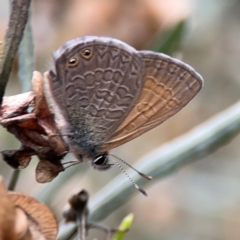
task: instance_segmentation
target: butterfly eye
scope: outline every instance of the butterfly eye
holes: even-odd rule
[[[93,164],[100,165],[104,165],[107,161],[107,157],[104,153],[103,155],[100,155],[95,158],[93,162],[95,163]]]
[[[99,170],[105,170],[109,168],[111,168],[109,167],[113,164],[109,164],[108,161],[108,154],[106,153],[99,155],[95,157],[95,158],[92,162],[92,166],[95,168]]]
[[[92,56],[92,50],[87,48],[87,49],[82,50],[80,53],[83,58],[88,59]]]
[[[75,58],[70,58],[68,62],[68,66],[71,66],[69,67],[73,66],[72,67],[75,66],[78,64],[78,60]]]

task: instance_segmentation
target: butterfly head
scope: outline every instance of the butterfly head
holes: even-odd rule
[[[101,149],[101,145],[103,144],[97,144],[102,137],[102,134],[97,134],[96,132],[93,136],[91,133],[93,129],[92,127],[87,126],[83,123],[81,129],[77,127],[76,125],[74,129],[69,126],[67,126],[65,134],[66,134],[63,138],[66,143],[70,146],[70,152],[72,152],[79,161],[80,162],[86,162],[91,164],[93,168],[101,171],[102,170],[106,170],[110,168],[112,164],[109,164],[109,156],[107,151],[102,151]]]
[[[103,171],[108,169],[114,164],[110,164],[109,161],[109,157],[108,152],[106,152],[98,154],[84,154],[73,151],[73,152],[77,159],[81,162],[86,162],[91,164],[93,168],[99,170],[99,171]]]

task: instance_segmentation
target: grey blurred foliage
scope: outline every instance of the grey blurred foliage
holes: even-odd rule
[[[34,48],[31,23],[31,14],[30,14],[28,22],[27,22],[25,30],[23,39],[19,47],[18,54],[18,67],[19,65],[18,73],[19,79],[22,85],[22,92],[32,91],[32,83],[31,85],[32,74],[35,69],[34,58]]]
[[[217,151],[197,162],[170,171],[163,176],[167,178],[149,184],[147,190],[149,196],[146,198],[129,186],[136,193],[134,197],[105,220],[105,224],[112,226],[117,226],[123,217],[130,212],[134,213],[134,220],[131,231],[127,235],[125,239],[165,239],[178,240],[227,239],[234,240],[240,238],[240,220],[239,216],[240,186],[239,135],[234,140]],[[190,16],[178,21],[164,29],[161,41],[157,42],[158,49],[171,54],[176,51],[181,53],[182,60],[193,66],[205,78],[205,86],[198,96],[182,111],[159,127],[117,149],[113,150],[114,154],[133,164],[139,158],[148,153],[147,157],[142,159],[147,164],[151,155],[156,153],[154,150],[164,143],[182,135],[220,112],[225,115],[220,119],[231,118],[230,112],[223,111],[239,101],[240,83],[239,77],[240,47],[240,34],[239,25],[240,1],[223,1],[191,0],[186,1],[190,9]],[[49,69],[48,62],[52,51],[56,49],[67,40],[81,35],[107,35],[119,38],[131,44],[137,48],[145,48],[150,45],[158,34],[161,24],[139,14],[134,15],[133,10],[138,1],[123,1],[109,4],[108,0],[102,0],[100,5],[93,1],[89,1],[89,5],[84,5],[84,1],[69,1],[68,5],[63,1],[35,1],[33,5],[33,15],[32,20],[36,60],[36,69],[43,72]],[[68,169],[50,183],[43,185],[36,183],[34,173],[35,166],[37,161],[33,159],[29,167],[21,172],[21,176],[15,190],[34,196],[48,204],[60,220],[63,207],[66,203],[70,192],[77,188],[86,188],[92,197],[90,207],[96,211],[101,211],[97,204],[104,203],[105,188],[101,191],[120,171],[114,168],[104,173],[95,171],[80,165]],[[18,148],[18,142],[1,128],[1,150]],[[15,64],[12,76],[7,88],[7,94],[12,95],[22,91],[16,77],[18,68]],[[3,39],[7,23],[6,6],[6,1],[0,0],[1,6],[0,39]],[[0,161],[0,174],[8,181],[12,171],[5,163]],[[174,10],[182,7],[175,1],[164,1],[173,3],[169,11],[165,10],[166,16]],[[143,16],[144,21],[140,23],[132,20],[139,15]],[[147,18],[149,22],[149,31],[142,29]],[[208,128],[210,134],[217,126],[217,122]],[[230,129],[234,134],[236,124],[229,124]],[[92,239],[99,233],[93,231],[88,238]],[[107,190],[109,194],[119,187],[112,184],[113,191]],[[131,23],[137,33],[129,30]],[[160,158],[156,162],[160,163],[164,157],[156,156]],[[145,164],[141,164],[139,168],[143,171]],[[125,178],[124,174],[120,173],[121,179]],[[95,21],[100,23],[94,28]],[[82,13],[77,7],[83,7]],[[156,172],[162,169],[156,166]],[[73,160],[70,155],[66,160]],[[173,142],[176,148],[179,143]],[[235,105],[237,113],[239,105]],[[236,114],[235,122],[239,121]],[[174,148],[172,154],[177,154]],[[106,11],[113,11],[112,15]],[[163,20],[165,15],[161,12]],[[97,235],[100,240],[102,235]],[[104,26],[104,19],[107,19]],[[141,37],[137,36],[142,32]],[[181,5],[185,4],[184,0]]]

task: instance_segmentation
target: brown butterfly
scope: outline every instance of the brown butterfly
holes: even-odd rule
[[[90,161],[93,167],[101,170],[108,169],[111,165],[108,160],[108,151],[133,139],[162,123],[183,108],[200,90],[203,84],[203,79],[193,68],[178,60],[163,54],[150,51],[138,51],[125,43],[113,38],[88,36],[69,41],[62,47],[55,52],[54,57],[55,69],[45,72],[44,88],[48,103],[53,110],[58,128],[65,141],[80,162]]]

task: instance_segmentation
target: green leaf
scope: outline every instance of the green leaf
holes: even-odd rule
[[[119,231],[113,236],[112,240],[120,240],[124,239],[124,237],[129,229],[130,229],[131,226],[133,221],[133,214],[130,214],[128,215],[124,218],[119,226]]]
[[[155,38],[151,47],[151,49],[155,51],[164,53],[170,55],[171,55],[177,51],[178,50],[179,50],[180,45],[185,32],[186,26],[186,20],[183,20],[179,22],[170,29],[164,33],[157,34],[157,35]]]

